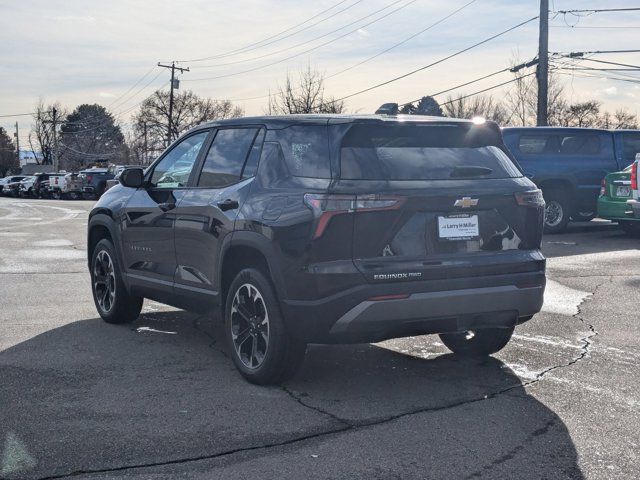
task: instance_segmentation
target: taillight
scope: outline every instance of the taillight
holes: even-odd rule
[[[92,175],[88,175],[87,174],[86,179],[88,183],[92,183]]]
[[[633,164],[631,170],[631,189],[634,190],[638,190],[638,182],[637,173],[638,167],[638,161],[636,160]]]
[[[606,179],[603,178],[601,182],[600,196],[602,196],[606,195],[606,188],[607,184],[606,183]]]
[[[544,207],[545,203],[543,195],[541,190],[537,189],[524,192],[516,193],[515,196],[518,205],[529,207]]]
[[[335,216],[348,213],[359,212],[367,212],[379,210],[392,210],[400,208],[404,200],[402,198],[377,195],[366,195],[362,196],[346,195],[304,194],[304,202],[312,211],[316,220],[313,239],[321,237],[326,229],[331,219]]]

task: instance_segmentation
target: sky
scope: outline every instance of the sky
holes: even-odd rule
[[[263,115],[267,102],[266,95],[283,83],[288,73],[295,75],[308,64],[327,75],[326,94],[340,98],[429,64],[531,18],[540,13],[538,0],[329,0],[240,0],[228,1],[194,0],[123,1],[71,0],[0,0],[0,124],[12,132],[18,120],[21,142],[26,142],[31,123],[30,116],[5,117],[1,116],[32,112],[37,101],[60,102],[70,110],[81,103],[98,103],[109,108],[125,129],[140,102],[157,88],[168,87],[170,72],[155,65],[159,62],[175,61],[191,70],[180,75],[180,89],[219,99],[230,99],[244,108],[246,115]],[[346,99],[348,112],[370,113],[385,101],[403,103],[508,67],[513,59],[530,60],[537,54],[538,24],[536,20],[467,52],[388,85]],[[640,11],[583,15],[551,14],[549,48],[551,52],[640,49]],[[572,101],[595,99],[601,101],[605,110],[626,107],[632,113],[640,114],[640,83],[583,76],[612,76],[604,71],[571,71],[561,77]],[[624,0],[550,0],[551,11],[594,8],[637,7],[639,2]],[[504,73],[452,92],[464,95],[511,79],[510,73]],[[610,53],[593,56],[598,59],[640,65],[640,53]],[[437,25],[367,62],[360,63],[440,21]],[[640,72],[620,72],[640,82]],[[503,97],[506,87],[491,92],[498,98]],[[600,68],[607,65],[584,62],[584,66]]]

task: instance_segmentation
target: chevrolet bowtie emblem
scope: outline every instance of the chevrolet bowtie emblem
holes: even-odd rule
[[[473,199],[470,197],[463,197],[459,199],[458,199],[454,202],[454,206],[457,207],[465,208],[469,208],[478,204],[478,199]]]

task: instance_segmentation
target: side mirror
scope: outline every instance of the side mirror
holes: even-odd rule
[[[144,183],[144,172],[142,168],[128,168],[123,170],[119,177],[120,182],[124,187],[138,188],[142,187]]]

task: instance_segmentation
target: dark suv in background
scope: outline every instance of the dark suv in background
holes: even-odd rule
[[[196,312],[220,311],[224,319],[226,342],[236,367],[248,380],[257,383],[277,383],[292,374],[302,361],[307,343],[368,342],[403,336],[437,333],[452,351],[464,355],[489,355],[506,346],[516,325],[529,319],[541,309],[545,284],[545,260],[540,251],[544,204],[540,190],[514,165],[496,124],[416,116],[309,116],[243,118],[205,124],[180,137],[145,173],[140,168],[127,169],[120,175],[120,184],[106,191],[91,212],[88,227],[88,258],[95,304],[103,319],[113,324],[136,320],[145,297]]]

